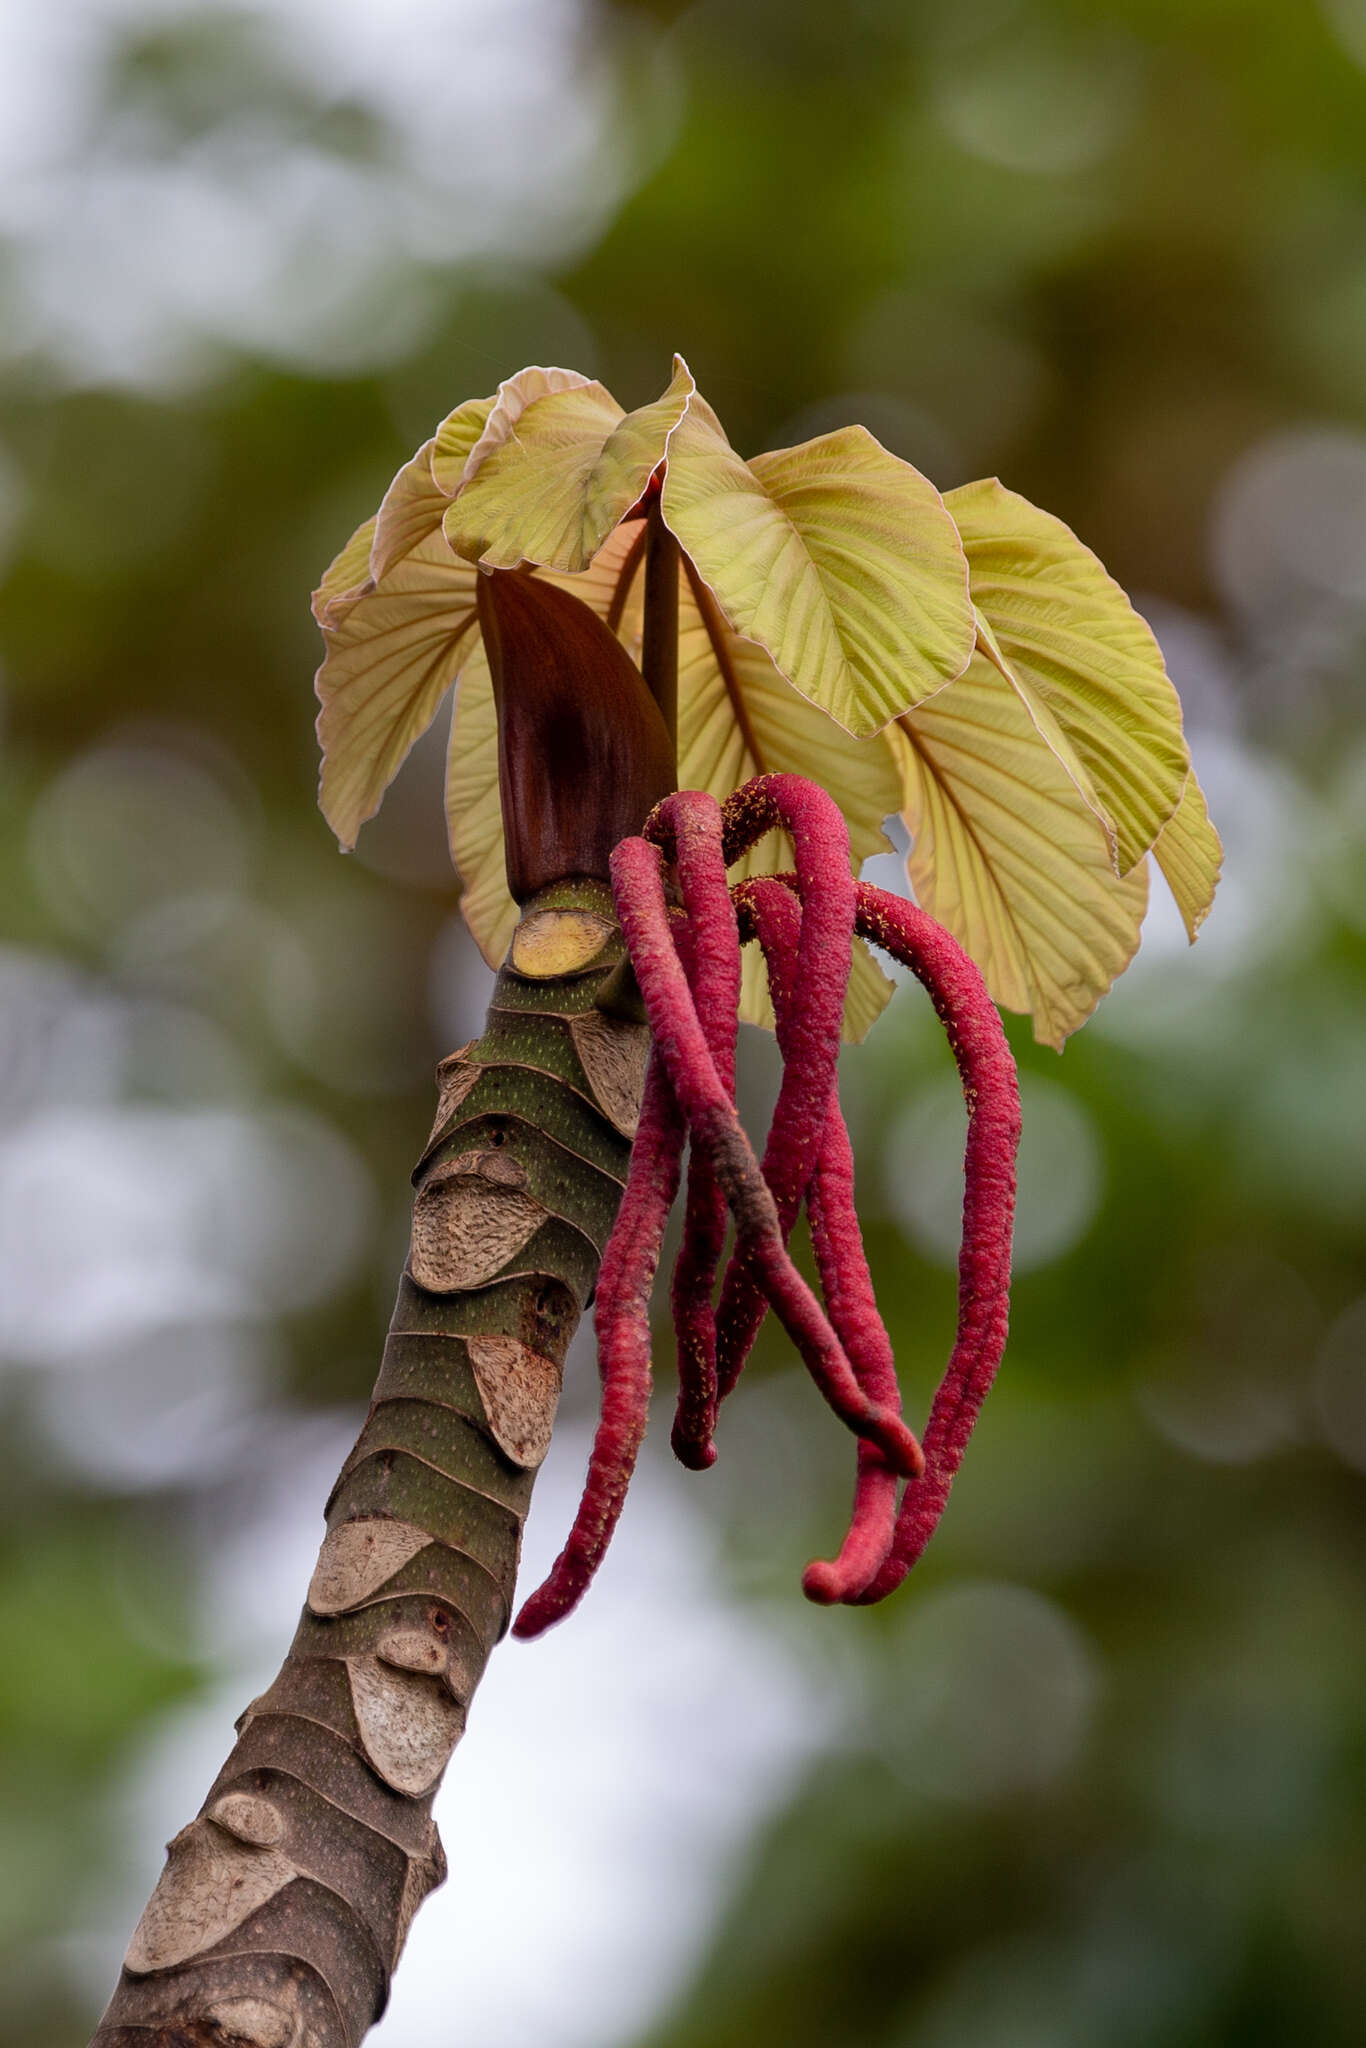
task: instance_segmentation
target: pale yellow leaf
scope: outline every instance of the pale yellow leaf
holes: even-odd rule
[[[456,673],[463,648],[474,627],[475,569],[452,554],[437,528],[395,564],[381,585],[370,584],[339,614],[324,619],[325,658],[315,680],[321,707],[316,727],[323,758],[319,802],[342,847],[352,847],[361,826],[374,812],[411,746],[431,722]]]
[[[901,802],[901,780],[884,741],[857,742],[790,688],[761,649],[738,639],[715,615],[712,628],[725,655],[724,673],[686,576],[680,587],[680,786],[709,789],[720,800],[753,774],[779,770],[817,774],[847,814],[855,863],[887,847],[881,821]],[[463,881],[461,910],[487,961],[497,966],[505,955],[519,914],[506,885],[498,775],[497,728],[491,681],[482,650],[476,643],[461,671],[450,739],[447,787],[448,828],[453,859]],[[636,525],[615,530],[585,573],[575,576],[540,571],[546,580],[575,594],[612,623],[630,652],[639,653],[643,527]],[[847,1039],[861,1038],[889,999],[893,987],[861,942],[856,945],[844,1026]],[[742,1016],[772,1027],[761,957],[746,948]],[[731,871],[735,877],[792,866],[792,848],[781,835],[772,835]]]
[[[489,398],[467,401],[448,415],[436,432],[397,473],[383,499],[376,519],[369,573],[378,583],[391,567],[440,524],[451,496],[459,483],[466,462],[488,420],[495,400]]]
[[[461,671],[449,739],[446,787],[447,828],[451,855],[462,884],[460,903],[462,916],[490,966],[499,967],[505,957],[518,919],[518,908],[509,891],[505,871],[504,842],[498,769],[498,728],[491,676],[481,641],[476,641]]]
[[[897,722],[904,767],[906,819],[913,841],[909,869],[918,902],[951,931],[980,967],[996,1002],[1032,1015],[1039,1042],[1057,1046],[1084,1021],[1136,951],[1147,898],[1146,862],[1121,880],[1114,874],[1105,833],[1034,724],[1021,697],[984,656],[976,656],[963,676]]]
[[[1090,775],[1052,710],[1037,691],[1021,690],[1016,672],[1002,650],[989,622],[979,609],[975,608],[977,625],[977,653],[984,655],[1021,699],[1038,733],[1061,764],[1083,802],[1101,824],[1110,847],[1113,862],[1116,851],[1115,833],[1108,814],[1096,791]]]
[[[735,630],[763,646],[793,686],[852,733],[868,736],[962,671],[974,648],[975,628],[962,547],[937,490],[913,468],[888,452],[862,427],[850,427],[746,463],[733,451],[710,407],[695,396],[670,441],[663,497],[664,516]]]
[[[944,501],[958,524],[969,563],[973,598],[991,628],[995,651],[1045,737],[1049,738],[1047,712],[1061,729],[1113,833],[1119,873],[1127,873],[1152,845],[1181,798],[1189,764],[1179,704],[1155,638],[1094,554],[1061,522],[990,478],[949,492]]]
[[[679,612],[679,786],[706,790],[720,801],[755,774],[792,771],[815,780],[837,801],[848,824],[854,865],[887,847],[882,821],[901,804],[901,786],[894,757],[883,739],[855,740],[786,682],[764,649],[730,631],[704,583],[693,584],[685,566],[681,578]],[[861,1038],[890,995],[892,987],[859,943],[845,1020],[845,1037]],[[746,1021],[772,1026],[763,960],[756,948],[746,948],[741,1013]],[[732,880],[793,867],[793,854],[785,835],[770,834],[733,866]]]
[[[376,521],[369,572],[378,584],[393,566],[439,527],[448,501],[435,483],[431,465],[436,438],[430,440],[397,472],[382,501]]]
[[[454,496],[463,479],[466,465],[481,437],[496,403],[496,398],[489,397],[465,402],[452,411],[437,429],[431,459],[432,478],[447,499]]]
[[[498,420],[497,407],[467,465],[466,480],[446,514],[446,537],[458,552],[489,567],[510,568],[525,560],[571,574],[585,570],[601,545],[644,491],[695,388],[685,363],[676,357],[672,381],[660,400],[627,414],[600,384],[586,382],[531,398],[501,440],[492,439]]]
[[[1161,832],[1152,853],[1174,897],[1192,944],[1211,906],[1221,871],[1223,852],[1220,838],[1209,818],[1205,799],[1192,767],[1178,809]]]
[[[461,911],[487,962],[496,967],[504,960],[519,913],[507,886],[499,780],[497,721],[490,674],[481,643],[475,642],[460,674],[448,751],[446,798],[449,846],[462,883]],[[639,634],[641,593],[638,569],[645,529],[639,525],[615,530],[585,573],[570,577],[541,572],[547,581],[569,590],[605,618],[611,618],[628,649]]]
[[[312,614],[320,626],[337,623],[344,614],[370,587],[370,561],[377,520],[374,515],[359,527],[328,567],[311,599]]]
[[[763,648],[733,632],[721,617],[704,584],[695,588],[685,568],[679,586],[679,786],[707,790],[721,801],[752,776],[774,772],[798,773],[818,782],[836,800],[848,824],[854,865],[887,848],[882,822],[900,806],[900,790],[895,763],[885,744],[855,739],[787,683]]]
[[[529,405],[547,396],[588,387],[592,381],[579,372],[557,367],[529,366],[502,382],[480,432],[470,445],[458,482],[462,484],[470,481],[488,456],[506,443],[516,430],[522,415]]]
[[[541,580],[573,594],[611,625],[637,664],[639,659],[643,609],[643,567],[646,536],[645,521],[635,521],[612,530],[586,570],[572,575],[543,568],[537,572]]]
[[[475,641],[455,693],[455,716],[451,721],[451,744],[446,755],[446,829],[451,839],[451,857],[461,880],[461,913],[489,967],[502,967],[519,917],[504,869],[504,837],[502,833],[502,801],[498,787],[498,712],[494,706],[494,684],[481,641]]]

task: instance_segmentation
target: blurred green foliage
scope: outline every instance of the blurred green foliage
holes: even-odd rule
[[[696,6],[552,6],[566,105],[598,108],[581,225],[474,249],[454,203],[362,277],[321,343],[253,301],[253,343],[196,315],[174,363],[115,371],[80,354],[107,279],[62,314],[33,254],[72,217],[5,216],[4,562],[0,1219],[13,1303],[0,1320],[9,1478],[0,1499],[4,1869],[0,2041],[48,2048],[79,2039],[94,1991],[71,1946],[94,1894],[119,1878],[118,1787],[173,1705],[211,1682],[223,1653],[202,1610],[206,1555],[250,1517],[255,1445],[369,1388],[403,1238],[406,1174],[427,1127],[431,1063],[473,1025],[480,983],[456,929],[430,751],[344,867],[315,811],[308,588],[392,471],[447,407],[530,361],[566,360],[641,403],[681,348],[745,452],[858,418],[945,486],[992,472],[1068,519],[1153,616],[1190,709],[1193,746],[1231,852],[1224,895],[1190,958],[1160,933],[1061,1064],[1015,1037],[1044,1133],[1029,1185],[1043,1251],[1019,1279],[1010,1355],[934,1551],[888,1611],[815,1616],[795,1594],[797,1567],[838,1525],[847,1461],[771,1343],[733,1415],[714,1489],[731,1585],[803,1665],[852,1673],[853,1722],[762,1832],[715,1903],[717,1933],[650,2048],[1083,2048],[1345,2048],[1366,2030],[1366,1312],[1366,632],[1366,4],[1246,0],[703,0]],[[108,14],[60,168],[78,210],[132,161],[245,184],[267,217],[294,156],[378,191],[404,153],[397,103],[331,84],[278,39],[280,9]],[[924,1203],[945,1053],[908,991],[847,1068],[871,1249],[912,1401],[923,1405],[949,1333],[952,1289]],[[248,1365],[195,1381],[198,1340],[99,1450],[149,1328],[198,1329],[235,1330]],[[478,139],[451,118],[444,174],[478,192]],[[154,1196],[169,1158],[186,1164],[164,1219]],[[212,243],[160,259],[231,267]],[[170,1248],[150,1266],[144,1216]]]

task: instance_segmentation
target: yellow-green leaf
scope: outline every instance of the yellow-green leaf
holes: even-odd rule
[[[882,823],[901,803],[896,765],[885,744],[855,739],[787,683],[763,648],[730,630],[703,583],[694,583],[685,566],[680,580],[678,664],[680,786],[707,790],[721,801],[752,775],[791,771],[816,781],[837,801],[848,825],[855,864],[888,847]],[[745,872],[772,871],[773,861],[762,861]]]
[[[453,497],[463,481],[466,466],[485,429],[497,401],[493,396],[481,399],[466,401],[452,411],[437,429],[431,454],[431,469],[434,482],[447,499]]]
[[[382,500],[375,526],[369,573],[378,584],[393,567],[439,527],[448,501],[435,483],[430,462],[436,444],[433,437],[397,473]]]
[[[723,672],[701,611],[684,577],[680,591],[680,785],[710,789],[720,799],[753,774],[775,769],[816,774],[845,810],[856,862],[887,847],[881,820],[901,802],[900,776],[884,741],[856,742],[789,688],[762,650],[737,638],[713,610],[712,629],[726,657]],[[487,664],[477,642],[460,672],[448,759],[447,806],[451,854],[462,881],[461,911],[485,958],[495,967],[504,958],[518,914],[505,880],[495,707]],[[611,621],[629,652],[639,654],[643,527],[615,530],[585,573],[573,576],[539,572]],[[860,941],[854,948],[844,1036],[860,1040],[890,998],[893,986]],[[741,1014],[747,1021],[772,1027],[762,956],[746,948]],[[791,848],[780,835],[772,835],[732,870],[735,877],[792,866]]]
[[[348,609],[371,587],[370,560],[377,519],[373,516],[359,527],[329,565],[311,599],[311,609],[318,624],[324,627],[338,622]]]
[[[1211,906],[1221,871],[1223,851],[1220,837],[1210,821],[1204,796],[1192,767],[1179,806],[1153,847],[1153,855],[1172,893],[1192,944]]]
[[[588,382],[533,398],[516,417],[515,430],[493,443],[497,408],[467,466],[465,483],[446,514],[446,536],[457,551],[488,566],[510,568],[525,560],[573,574],[586,568],[604,541],[642,493],[695,389],[686,365],[676,357],[672,381],[660,400],[627,414],[600,384]]]
[[[470,450],[459,483],[468,482],[488,456],[515,433],[522,415],[526,408],[545,396],[586,387],[593,381],[579,372],[558,367],[529,366],[502,382],[481,431]]]
[[[498,734],[491,678],[481,643],[475,642],[460,674],[448,751],[446,796],[449,848],[462,883],[461,912],[485,959],[495,968],[503,961],[518,914],[506,880],[498,765]],[[616,529],[586,572],[573,577],[541,572],[546,580],[570,591],[614,626],[630,652],[639,641],[641,594],[638,570],[644,536],[643,526]]]
[[[1096,791],[1090,775],[1057,718],[1038,692],[1021,690],[1016,673],[1002,650],[988,621],[976,607],[977,653],[986,657],[1006,682],[1020,697],[1038,733],[1060,763],[1081,799],[1101,824],[1110,847],[1113,862],[1116,850],[1114,829],[1109,816]]]
[[[319,802],[342,847],[353,847],[361,825],[372,815],[410,748],[433,719],[474,626],[475,569],[451,554],[438,527],[399,560],[380,584],[368,584],[342,609],[323,619],[326,654],[315,681],[321,708],[316,726],[323,757]]]
[[[519,913],[507,886],[498,769],[498,730],[492,680],[482,643],[477,640],[460,674],[448,748],[446,797],[450,853],[462,883],[461,914],[489,965],[497,968],[505,957]]]
[[[973,598],[994,635],[994,651],[1047,737],[1045,713],[1051,713],[1073,751],[1114,835],[1118,872],[1126,874],[1152,845],[1180,800],[1189,765],[1177,696],[1151,631],[1095,556],[1062,522],[991,479],[961,487],[945,495],[968,557]]]
[[[695,397],[670,441],[663,495],[664,516],[735,630],[764,647],[792,685],[852,733],[866,736],[961,672],[974,649],[975,629],[962,547],[939,494],[914,468],[892,455],[861,427],[850,427],[746,464],[732,449],[710,407]]]
[[[1146,862],[1121,880],[1114,874],[1105,833],[1034,724],[1022,699],[983,655],[976,656],[963,676],[897,722],[905,776],[905,816],[913,841],[908,867],[918,902],[953,933],[981,968],[993,998],[1006,1007],[1033,1014],[1036,1038],[1057,1048],[1086,1018],[1137,949],[1147,898]]]
[[[575,574],[563,574],[545,568],[537,572],[541,579],[570,592],[610,623],[634,660],[639,655],[643,601],[643,564],[646,535],[643,521],[614,529],[585,571]]]
[[[449,415],[436,432],[398,472],[386,492],[375,521],[368,573],[377,584],[398,561],[439,526],[466,462],[488,420],[495,400],[488,398],[466,402]]]
[[[730,631],[706,586],[683,566],[679,608],[679,786],[707,790],[721,801],[751,776],[769,772],[796,772],[817,781],[838,802],[848,824],[854,864],[887,847],[882,821],[901,804],[901,790],[896,761],[883,739],[855,740],[786,682],[764,649]],[[845,1015],[845,1037],[861,1038],[890,996],[892,986],[861,944],[855,947],[856,970]],[[772,1026],[766,975],[758,948],[748,948],[745,957],[741,1014],[749,1022]],[[734,879],[791,868],[794,856],[785,835],[769,834],[732,869]]]

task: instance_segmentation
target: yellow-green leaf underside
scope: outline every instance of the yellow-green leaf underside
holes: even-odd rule
[[[707,789],[720,800],[754,773],[785,770],[816,774],[845,811],[856,863],[887,846],[881,821],[900,804],[900,778],[884,741],[856,742],[787,686],[763,650],[737,638],[711,608],[710,630],[702,608],[710,603],[704,586],[696,598],[684,569],[680,586],[679,683],[680,786]],[[518,913],[506,885],[498,779],[497,726],[487,662],[476,642],[460,673],[448,758],[447,811],[452,856],[463,883],[461,910],[486,959],[496,966],[504,957]],[[643,528],[634,525],[614,532],[585,575],[572,577],[540,572],[608,618],[633,657],[640,652]],[[893,987],[862,943],[856,945],[845,1017],[846,1038],[861,1039],[889,998]],[[746,1021],[772,1026],[762,957],[754,947],[746,948],[741,1013]],[[732,870],[733,877],[792,866],[791,849],[774,834]]]
[[[364,523],[330,565],[313,597],[313,612],[324,633],[325,657],[315,680],[321,706],[317,726],[322,755],[320,806],[344,848],[353,846],[361,826],[375,811],[408,751],[434,717],[473,627],[474,571],[451,553],[439,529],[450,497],[437,479],[442,462],[462,465],[478,438],[495,401],[471,400],[455,410],[393,480],[375,517]]]
[[[447,783],[449,832],[467,922],[490,962],[502,960],[517,914],[505,881],[494,696],[475,621],[476,569],[449,542],[497,567],[528,559],[604,617],[639,660],[645,525],[618,525],[667,451],[663,514],[681,543],[679,642],[679,783],[724,797],[752,774],[785,769],[810,776],[833,794],[848,821],[855,864],[883,846],[882,818],[902,804],[914,837],[909,867],[918,898],[971,951],[998,1002],[1033,1014],[1038,1038],[1056,1045],[1086,1017],[1138,945],[1151,847],[1193,939],[1213,897],[1222,853],[1188,760],[1177,701],[1152,635],[1095,558],[1064,525],[991,480],[940,498],[926,481],[857,427],[743,464],[679,360],[663,398],[628,416],[602,388],[568,371],[532,369],[455,410],[395,478],[376,517],[359,528],[326,572],[312,602],[327,645],[318,680],[322,810],[348,847],[459,674]],[[892,989],[862,944],[855,947],[845,1036],[862,1037]],[[771,1024],[762,957],[747,949],[741,1014]],[[792,850],[775,834],[736,868],[739,875],[790,866]]]
[[[522,415],[531,404],[547,396],[589,387],[593,382],[580,372],[555,367],[529,366],[501,383],[482,430],[471,445],[460,473],[448,487],[450,495],[471,479],[483,462],[516,433]]]
[[[377,516],[370,565],[371,578],[377,584],[422,541],[439,528],[448,500],[434,480],[431,463],[436,444],[434,436],[397,473],[384,497]]]
[[[1189,765],[1178,700],[1152,633],[1092,552],[1061,522],[990,478],[946,493],[945,503],[957,523],[968,559],[973,599],[988,623],[1007,672],[1047,737],[1051,717],[1061,729],[1089,783],[1081,794],[1097,803],[1113,833],[1119,873],[1127,873],[1151,846],[1180,801]]]
[[[319,800],[324,814],[343,847],[352,847],[362,824],[374,813],[409,749],[431,722],[473,633],[476,570],[450,553],[438,526],[392,566],[381,585],[364,587],[324,620],[325,657],[315,680],[321,707],[316,727],[323,756]]]
[[[446,536],[456,551],[487,566],[509,568],[525,560],[571,574],[584,571],[609,534],[643,492],[692,396],[693,380],[681,358],[676,358],[672,381],[660,400],[627,414],[600,384],[586,383],[535,398],[522,410],[511,432],[480,461],[446,513]]]
[[[887,847],[882,821],[900,805],[900,787],[894,758],[882,739],[855,740],[788,685],[764,649],[731,632],[706,586],[683,565],[679,612],[679,786],[706,790],[721,800],[754,774],[792,771],[817,781],[837,801],[850,829],[851,850],[856,865]],[[845,1019],[845,1038],[860,1040],[890,998],[893,987],[861,942],[856,945]],[[752,945],[744,955],[741,1014],[746,1021],[771,1026],[772,1015],[762,954]],[[770,834],[731,868],[733,880],[792,868],[793,854],[786,835]]]
[[[1192,767],[1178,809],[1163,830],[1152,851],[1175,900],[1192,944],[1211,906],[1221,871],[1222,843],[1210,820],[1204,796]]]
[[[505,958],[518,917],[517,906],[507,887],[498,769],[498,740],[496,710],[488,662],[481,641],[476,640],[460,674],[448,745],[446,781],[447,828],[451,855],[461,882],[460,912],[489,966],[498,967]]]
[[[437,431],[397,473],[383,499],[374,526],[369,574],[379,584],[392,567],[440,525],[467,459],[487,424],[494,402],[493,398],[465,402],[447,417]]]
[[[978,964],[996,1002],[1033,1015],[1037,1039],[1056,1047],[1084,1021],[1136,950],[1147,899],[1146,862],[1122,880],[1115,876],[1104,831],[1033,724],[1022,700],[986,658],[978,654],[964,675],[898,722],[905,777],[905,816],[913,841],[908,867],[918,902],[953,933]]]
[[[746,463],[733,451],[711,408],[695,396],[670,440],[663,494],[664,517],[735,631],[763,646],[792,685],[853,734],[868,736],[962,671],[974,649],[975,627],[962,548],[938,492],[917,471],[885,450],[863,428],[851,427]]]
[[[437,430],[432,443],[431,466],[433,480],[446,499],[452,498],[462,482],[466,466],[488,426],[497,402],[496,396],[465,402],[450,413]]]
[[[311,608],[316,622],[323,628],[339,622],[346,612],[370,587],[370,561],[378,516],[371,516],[355,532],[329,565],[311,599]]]

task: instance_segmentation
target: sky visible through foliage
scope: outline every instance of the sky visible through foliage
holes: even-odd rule
[[[844,1451],[779,1341],[767,1339],[701,1479],[670,1468],[663,1412],[602,1579],[568,1628],[496,1656],[439,1810],[454,1876],[421,1915],[378,2041],[399,2048],[476,2038],[510,2048],[1347,2048],[1366,2021],[1366,1705],[1366,474],[1366,0],[729,0],[727,5],[273,1],[257,8],[75,0],[0,12],[0,864],[0,1383],[7,1471],[0,1497],[0,2044],[58,2048],[85,2038],[160,1859],[284,1647],[321,1528],[321,1506],[373,1378],[406,1233],[407,1175],[428,1128],[434,1062],[477,1028],[489,977],[458,921],[441,813],[442,732],[423,742],[346,862],[316,810],[309,589],[400,463],[453,405],[530,362],[567,363],[642,404],[682,350],[745,455],[859,420],[946,489],[993,474],[1069,521],[1128,589],[1161,638],[1228,859],[1218,903],[1193,953],[1159,889],[1136,963],[1059,1060],[1017,1026],[1026,1127],[1012,1346],[931,1558],[885,1611],[817,1614],[797,1594],[792,1558],[827,1549],[846,1509]],[[843,1067],[870,1251],[915,1415],[951,1335],[961,1106],[933,1016],[908,988]],[[580,1344],[530,1529],[525,1584],[537,1581],[572,1508],[595,1404],[591,1346]],[[772,1097],[774,1062],[756,1039],[744,1079],[756,1112]]]

